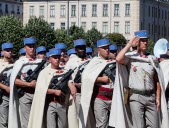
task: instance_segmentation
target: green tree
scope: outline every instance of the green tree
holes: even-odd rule
[[[21,21],[16,17],[12,15],[10,16],[1,16],[0,19],[0,44],[4,43],[5,42],[10,42],[14,44],[14,54],[18,54],[19,49],[22,47],[23,47],[23,27]]]
[[[97,29],[93,28],[90,30],[88,30],[86,34],[87,46],[92,47],[96,46],[96,44],[97,40],[101,39],[103,36]]]
[[[72,44],[73,40],[69,34],[68,36],[66,30],[62,29],[57,29],[55,32],[56,40],[58,41],[55,43],[59,43],[58,42],[61,43],[65,43],[67,45],[67,49],[71,48],[72,46],[73,48],[73,42]]]
[[[29,20],[25,27],[24,28],[24,33],[25,37],[35,37],[37,41],[37,46],[43,45],[44,46],[48,48],[49,49],[53,47],[54,47],[54,45],[56,42],[55,32],[54,31],[48,23],[44,20],[40,18],[39,18],[34,17],[30,19]]]
[[[55,32],[56,40],[58,41],[55,43],[60,42],[65,43],[67,45],[67,49],[69,49],[73,47],[73,42],[74,40],[82,38],[85,39],[86,35],[84,34],[86,34],[82,28],[80,26],[80,28],[76,26],[71,26],[69,29],[69,34],[67,34],[67,31],[62,29],[57,29]]]
[[[86,36],[85,34],[86,34],[82,27],[72,26],[71,26],[69,30],[69,34],[73,40],[79,39],[83,38],[84,40]]]
[[[111,34],[107,34],[105,37],[105,38],[109,38],[111,43],[114,44],[121,45],[119,46],[124,46],[126,44],[126,40],[124,36],[122,34],[116,33],[109,33]]]
[[[155,45],[153,41],[150,39],[148,41],[148,53],[149,51],[152,55],[153,53],[154,45]]]

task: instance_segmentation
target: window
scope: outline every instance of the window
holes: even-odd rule
[[[84,17],[86,16],[86,5],[82,5],[82,12],[81,16]]]
[[[152,17],[154,17],[154,7],[152,7]]]
[[[34,16],[34,6],[30,6],[29,10],[30,9],[29,11],[30,15],[30,17]]]
[[[114,22],[114,31],[115,33],[119,33],[119,22]]]
[[[65,5],[61,5],[60,10],[61,10],[60,15],[61,17],[65,17],[66,13],[66,9]]]
[[[126,4],[125,7],[125,16],[130,16],[130,4]]]
[[[154,27],[152,23],[152,34],[154,34]],[[162,29],[163,29],[163,28],[162,27]]]
[[[92,22],[92,28],[97,28],[97,22]]]
[[[114,4],[114,16],[119,16],[119,4]]]
[[[40,11],[39,16],[43,18],[44,16],[44,6],[40,6]]]
[[[65,23],[62,22],[61,25],[61,29],[65,29]]]
[[[75,26],[76,24],[76,22],[71,22],[71,26]]]
[[[150,18],[150,5],[148,8],[148,15]]]
[[[151,32],[150,29],[150,22],[148,25],[148,31]]]
[[[55,17],[55,7],[56,6],[52,5],[50,7],[50,17]]]
[[[107,34],[108,32],[108,22],[103,22],[103,34]]]
[[[71,11],[71,16],[74,17],[76,16],[76,5],[72,5],[71,8],[72,6]]]
[[[165,9],[165,20],[167,20],[167,11]]]
[[[97,6],[98,5],[94,4],[92,6],[92,16],[95,17],[97,16]]]
[[[81,26],[85,32],[86,30],[86,22],[82,22],[81,25]]]
[[[6,4],[5,7],[5,13],[8,13],[8,4]]]
[[[20,6],[17,6],[17,14],[20,14]]]
[[[158,18],[160,18],[160,9],[158,9]]]
[[[125,24],[125,34],[130,34],[130,21],[126,21]]]
[[[11,14],[12,14],[16,13],[14,11],[14,5],[12,3],[11,8]]]
[[[55,23],[50,23],[51,28],[54,29],[55,29]]]
[[[155,16],[157,19],[157,8],[155,8]]]
[[[103,4],[103,14],[104,18],[106,16],[108,16],[108,4]]]

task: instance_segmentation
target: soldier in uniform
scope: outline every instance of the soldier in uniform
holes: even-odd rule
[[[53,89],[52,88],[52,78],[55,77],[59,77],[57,78],[58,80],[65,74],[65,70],[64,70],[59,67],[59,63],[61,55],[61,50],[59,49],[52,49],[50,50],[49,51],[49,60],[51,64],[50,67],[47,67],[39,74],[36,87],[35,93],[31,110],[30,118],[28,128],[40,128],[45,126],[46,124],[46,128],[66,128],[67,124],[66,110],[65,101],[65,94],[64,90],[60,90],[59,88]],[[43,116],[45,116],[45,121],[43,121]],[[43,110],[46,108],[48,110]]]
[[[130,40],[130,41],[119,53],[116,58],[116,61],[121,64],[127,65],[129,73],[129,93],[130,91],[129,103],[131,111],[132,120],[132,124],[134,128],[143,128],[147,127],[154,128],[159,128],[159,124],[158,115],[157,113],[160,109],[160,105],[161,93],[160,82],[159,84],[157,73],[150,60],[149,62],[149,58],[150,59],[154,61],[157,59],[155,57],[150,55],[146,53],[148,46],[148,31],[144,30],[135,32],[135,37]],[[127,58],[125,55],[126,53],[132,46],[137,46],[137,52],[132,54],[128,54]]]
[[[73,69],[75,69],[74,74],[73,72],[72,77],[68,84],[70,89],[71,93],[72,96],[70,96],[68,112],[68,122],[69,128],[78,128],[79,122],[78,124],[79,114],[80,101],[81,85],[81,72],[83,69],[83,67],[81,71],[78,67],[83,64],[89,61],[88,57],[87,59],[86,56],[86,41],[83,39],[77,39],[79,40],[75,40],[74,43],[75,50],[77,54],[78,55],[75,55],[69,59],[65,67],[66,70]],[[74,102],[75,99],[75,104]]]
[[[92,59],[93,55],[93,53],[92,48],[88,47],[86,49],[86,53],[88,58]]]
[[[12,71],[13,65],[12,58],[13,44],[9,42],[5,43],[3,43],[2,46],[2,52],[4,56],[5,57],[1,60],[0,61],[0,128],[7,128],[8,126],[8,117],[9,101],[10,88],[9,85],[10,75]]]
[[[12,91],[12,97],[10,94],[11,104],[11,109],[9,109],[9,119],[12,120],[9,124],[9,127],[19,127],[20,123],[22,128],[27,128],[28,124],[29,116],[35,88],[37,76],[41,69],[41,67],[39,67],[39,68],[33,77],[34,78],[31,78],[29,77],[39,65],[42,66],[44,65],[40,64],[43,61],[40,59],[36,59],[35,57],[35,53],[36,39],[32,37],[28,38],[24,38],[24,48],[26,52],[26,56],[25,57],[21,57],[14,65],[13,71],[11,75],[11,80],[10,87]],[[15,88],[14,84],[16,85],[19,97],[19,103],[17,103],[17,99],[15,93]],[[20,114],[18,114],[17,111],[18,106],[15,107],[15,105],[19,105],[20,107]],[[15,119],[15,120],[12,119],[16,118]]]
[[[44,46],[40,46],[36,48],[36,58],[39,59],[45,59],[46,57],[46,47]]]
[[[117,55],[117,45],[113,44],[114,45],[110,45],[109,48],[110,52],[109,57],[114,60],[115,60],[115,59]]]
[[[110,43],[108,39],[102,39],[97,41],[98,55],[98,57],[94,57],[86,67],[82,75],[82,89],[81,102],[82,110],[84,114],[84,119],[86,127],[90,117],[89,113],[90,111],[89,107],[91,103],[91,105],[94,111],[95,118],[96,122],[95,127],[100,128],[106,128],[108,125],[109,118],[109,114],[111,106],[113,91],[113,85],[115,77],[112,73],[115,71],[115,67],[116,63],[110,59],[109,58],[109,47]],[[109,69],[109,73],[107,72]]]
[[[55,46],[56,49],[61,49],[62,53],[61,55],[60,66],[62,68],[64,68],[65,65],[68,60],[68,56],[66,54],[66,44],[62,43],[59,43],[55,44]]]
[[[73,54],[76,54],[76,52],[74,48],[71,48],[73,49],[69,49],[67,52],[67,55],[70,56]]]
[[[21,48],[19,51],[20,57],[22,57],[26,55],[26,52],[24,48]]]

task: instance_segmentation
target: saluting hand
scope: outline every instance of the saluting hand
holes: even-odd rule
[[[136,36],[132,38],[129,42],[129,44],[133,47],[139,46],[138,45],[140,38],[139,36]]]

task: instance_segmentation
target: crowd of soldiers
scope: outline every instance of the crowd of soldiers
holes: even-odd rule
[[[12,59],[13,51],[13,43],[7,42],[2,44],[2,47],[0,63],[0,128],[169,128],[169,121],[168,117],[169,105],[167,105],[169,97],[168,90],[168,82],[165,86],[165,75],[160,64],[165,61],[165,65],[169,63],[168,59],[160,59],[148,53],[148,40],[149,36],[148,31],[144,30],[135,32],[135,36],[134,36],[121,51],[115,44],[111,45],[109,39],[104,38],[97,41],[97,55],[93,57],[93,52],[92,48],[86,46],[86,41],[83,39],[74,40],[74,48],[70,49],[66,52],[66,44],[62,43],[56,43],[54,47],[48,50],[43,46],[36,47],[36,39],[32,37],[24,38],[24,48],[20,49],[19,52],[20,56],[18,60]],[[165,46],[169,49],[169,45]],[[130,51],[132,47],[134,50]]]

